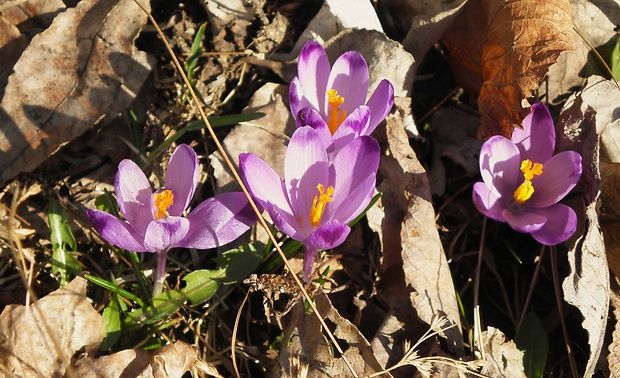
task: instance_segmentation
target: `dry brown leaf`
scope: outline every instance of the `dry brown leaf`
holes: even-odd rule
[[[478,135],[484,139],[494,135],[510,136],[514,125],[519,125],[529,110],[523,107],[523,101],[529,98],[561,52],[574,50],[572,34],[572,9],[569,0],[486,0],[468,2],[446,34],[444,41],[448,50],[452,68],[459,83],[466,89],[478,96],[478,107],[481,114],[481,124]]]
[[[0,16],[0,99],[3,95],[9,75],[13,72],[13,67],[19,58],[22,52],[26,47],[28,43],[28,38],[20,33],[18,29],[1,15]]]
[[[373,30],[383,34],[383,29],[371,2],[360,2],[356,0],[326,0],[319,11],[306,28],[297,41],[292,51],[295,55],[299,54],[305,43],[310,40],[315,40],[321,43],[335,36],[340,32],[344,30],[359,29]],[[350,11],[355,8],[355,12]]]
[[[66,7],[62,0],[28,0],[17,6],[10,7],[1,11],[3,15],[11,24],[18,25],[22,32],[31,36],[45,29],[50,26],[55,16],[60,12],[64,11]]]
[[[62,288],[46,296],[29,307],[18,305],[8,305],[0,315],[0,364],[14,374],[21,377],[59,377],[64,375],[71,362],[72,355],[81,348],[86,348],[87,352],[96,350],[104,335],[104,325],[102,317],[93,309],[86,296],[86,280],[78,277]]]
[[[0,185],[21,172],[32,170],[60,147],[74,138],[105,117],[114,118],[129,105],[144,82],[150,71],[149,57],[133,47],[133,41],[147,17],[132,0],[99,1],[95,0],[80,1],[77,6],[58,15],[47,30],[35,36],[15,66],[0,104]]]
[[[222,142],[225,149],[237,167],[240,153],[248,152],[253,153],[260,157],[283,177],[283,159],[289,138],[295,128],[295,124],[288,108],[288,101],[284,103],[283,98],[288,99],[288,86],[268,83],[256,92],[244,112],[262,112],[267,113],[265,117],[238,125],[230,132]],[[239,190],[238,185],[223,160],[221,153],[217,151],[210,155],[210,160],[214,170],[214,175],[217,180],[218,191],[226,191]]]
[[[429,324],[434,316],[441,312],[445,314],[450,324],[456,325],[445,331],[449,348],[458,354],[463,352],[462,336],[460,332],[460,318],[452,278],[435,223],[435,215],[431,200],[429,181],[425,171],[417,159],[398,116],[390,115],[387,120],[387,152],[381,159],[378,176],[383,178],[377,188],[383,195],[379,203],[368,212],[369,223],[372,229],[380,235],[383,254],[380,283],[389,306],[395,317],[405,323],[404,328],[415,328],[416,317]],[[386,325],[394,323],[386,320]]]
[[[561,53],[557,63],[550,67],[546,84],[540,87],[541,98],[544,94],[550,103],[557,103],[565,100],[564,94],[568,92],[572,86],[580,86],[583,82],[584,68],[589,59],[592,59],[591,46],[600,46],[616,35],[614,29],[620,22],[620,3],[616,0],[571,0],[574,27],[581,33],[581,36],[573,29],[573,38],[575,46],[575,53]]]
[[[75,376],[82,378],[112,378],[121,377],[152,378],[181,378],[196,361],[196,351],[188,344],[179,341],[174,344],[170,344],[154,351],[147,351],[139,349],[126,350],[95,359],[85,357],[77,361]]]
[[[609,353],[607,359],[609,370],[609,378],[616,378],[620,377],[620,295],[616,292],[618,289],[618,285],[616,282],[616,288],[611,293],[610,299],[614,317],[616,320],[612,335],[612,341],[608,347]]]
[[[584,231],[577,233],[576,239],[568,254],[570,273],[562,285],[565,300],[579,309],[583,316],[582,326],[587,331],[590,350],[588,362],[583,377],[590,377],[594,374],[603,347],[609,307],[610,290],[609,271],[606,253],[606,246],[599,225],[598,204],[601,193],[601,177],[599,159],[600,135],[606,128],[618,126],[611,122],[619,116],[615,114],[614,95],[609,90],[609,82],[599,77],[589,78],[583,91],[574,95],[567,101],[557,126],[565,132],[565,137],[557,148],[569,147],[574,148],[582,155],[585,209]],[[604,92],[609,94],[605,100]]]
[[[404,48],[411,53],[416,61],[421,62],[425,55],[432,46],[439,41],[441,37],[452,23],[465,4],[466,0],[445,1],[441,0],[422,1],[418,0],[390,0],[382,2],[382,8],[386,8],[403,28],[408,31],[405,37],[402,41]]]
[[[352,375],[342,358],[336,358],[333,354],[334,349],[330,345],[315,314],[305,312],[303,303],[299,302],[291,311],[292,315],[284,331],[283,341],[280,353],[281,377],[348,377]],[[343,347],[344,354],[354,369],[358,376],[371,374],[383,370],[374,356],[369,343],[354,325],[346,319],[342,317],[332,305],[330,299],[320,290],[315,297],[317,309],[326,320],[333,325],[332,331]],[[378,376],[387,378],[392,377],[388,372]]]
[[[523,370],[522,353],[516,346],[512,340],[507,340],[504,334],[499,330],[489,326],[487,331],[483,332],[483,342],[486,364],[480,373],[489,377],[505,377],[516,378],[521,377],[525,378],[526,376]]]
[[[620,277],[620,211],[617,205],[620,201],[620,116],[617,112],[617,108],[620,103],[620,92],[614,83],[597,76],[592,76],[587,81],[582,91],[568,100],[565,109],[569,110],[560,118],[569,119],[562,123],[570,123],[580,119],[589,106],[596,111],[596,126],[597,132],[600,136],[600,164],[601,194],[600,222],[605,241],[605,248],[608,262],[611,269],[617,277]],[[579,129],[568,131],[567,137],[580,136]],[[582,139],[576,139],[569,147],[575,149]],[[591,151],[587,147],[584,151]]]

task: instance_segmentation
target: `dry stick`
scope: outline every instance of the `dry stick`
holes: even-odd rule
[[[579,377],[578,371],[572,350],[570,346],[570,342],[568,334],[566,327],[563,311],[562,301],[560,296],[559,279],[559,275],[558,268],[556,262],[556,250],[555,246],[550,246],[550,255],[555,293],[558,310],[560,316],[561,324],[569,361],[572,374],[572,377]]]
[[[535,286],[537,282],[541,265],[544,255],[546,246],[543,245],[541,249],[535,270],[534,274],[531,281],[530,286],[526,300],[524,304],[523,309],[516,328],[518,332],[525,315],[533,294]]]
[[[234,370],[237,377],[240,377],[237,364],[235,355],[236,345],[236,336],[238,331],[238,327],[240,320],[241,314],[246,302],[248,301],[250,291],[248,291],[240,307],[235,320],[232,336],[231,347],[232,361]]]
[[[133,0],[142,10],[146,14],[150,21],[155,27],[159,35],[169,52],[177,70],[186,85],[199,112],[213,140],[224,159],[227,165],[249,202],[253,210],[258,216],[258,220],[273,243],[277,251],[280,255],[287,269],[292,272],[294,271],[290,265],[284,253],[279,246],[276,239],[251,196],[248,190],[239,175],[225,150],[216,135],[203,109],[200,105],[200,100],[191,86],[181,64],[178,60],[171,47],[168,43],[162,31],[158,27],[156,22],[149,12],[140,4],[138,0]],[[334,347],[341,355],[344,362],[355,378],[358,378],[358,376],[339,345],[335,337],[328,327],[301,281],[297,275],[293,274],[292,276],[304,297],[314,312],[316,316],[332,342]]]
[[[484,242],[486,234],[487,217],[485,216],[483,221],[481,237],[477,266],[476,266],[474,282],[474,312],[475,310],[474,319],[479,319],[479,307],[478,309],[479,301],[480,275],[481,273],[482,258],[484,249]],[[475,350],[476,344],[479,341],[479,348],[483,356],[485,354],[483,349],[482,340],[474,337],[474,342],[472,344],[472,349]],[[478,330],[481,325],[479,321],[474,324],[475,330]],[[476,332],[474,332],[474,336],[476,335]]]

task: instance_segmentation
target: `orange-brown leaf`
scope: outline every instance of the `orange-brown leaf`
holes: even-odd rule
[[[481,116],[481,124],[478,135],[483,139],[493,135],[510,136],[514,125],[519,125],[529,110],[522,105],[546,74],[550,65],[554,63],[562,51],[570,51],[574,49],[572,35],[572,10],[569,0],[485,0],[469,2],[444,39],[457,80],[464,83],[464,88],[478,95],[478,105]],[[477,87],[479,81],[481,86]]]

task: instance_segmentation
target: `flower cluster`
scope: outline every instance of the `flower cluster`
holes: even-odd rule
[[[316,250],[330,249],[343,243],[350,231],[348,223],[357,217],[371,201],[374,191],[380,151],[378,143],[369,135],[386,116],[393,104],[393,87],[387,80],[382,81],[367,101],[369,69],[360,53],[351,51],[343,54],[330,69],[326,53],[320,45],[310,41],[303,49],[298,60],[299,75],[291,84],[289,97],[292,111],[298,126],[291,139],[285,157],[285,180],[280,179],[273,169],[253,154],[240,155],[240,166],[246,185],[257,203],[267,211],[276,226],[285,234],[305,244],[304,279],[309,281]],[[195,153],[188,145],[180,144],[170,158],[164,187],[154,192],[146,176],[134,162],[125,159],[120,163],[115,182],[115,190],[119,209],[124,219],[100,210],[87,210],[87,216],[104,239],[118,247],[137,252],[151,252],[156,254],[154,296],[162,291],[167,252],[175,247],[205,249],[217,247],[235,240],[255,223],[256,217],[243,193],[228,193],[209,198],[184,216],[194,194],[199,174],[199,164]]]
[[[478,210],[488,217],[501,222],[507,222],[514,230],[530,234],[539,242],[546,245],[555,245],[567,240],[576,232],[577,216],[573,209],[557,202],[572,190],[577,183],[582,171],[581,156],[575,151],[565,151],[554,155],[555,143],[555,129],[550,113],[544,104],[538,103],[532,106],[532,111],[523,121],[523,129],[515,128],[510,140],[500,136],[494,136],[483,144],[480,156],[480,169],[483,181],[475,184],[473,190],[473,201]]]
[[[240,167],[246,185],[254,198],[267,212],[280,231],[304,244],[304,279],[307,283],[311,278],[313,262],[318,250],[332,249],[343,243],[350,231],[349,223],[364,211],[370,202],[374,193],[380,154],[379,144],[369,135],[386,116],[393,104],[393,87],[389,81],[383,80],[367,101],[369,73],[365,60],[358,52],[350,51],[339,57],[331,70],[327,56],[323,48],[315,42],[308,42],[301,51],[298,61],[298,75],[291,83],[289,93],[290,108],[298,127],[292,136],[285,155],[283,180],[269,165],[253,154],[241,154]]]

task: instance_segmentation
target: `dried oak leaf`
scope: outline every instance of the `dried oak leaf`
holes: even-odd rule
[[[334,350],[324,335],[321,324],[314,313],[305,313],[304,305],[301,301],[292,309],[290,318],[285,319],[289,323],[285,326],[282,347],[280,354],[281,377],[298,377],[302,376],[310,378],[325,377],[345,377],[353,375],[342,359],[334,356]],[[345,356],[359,376],[372,374],[384,370],[375,358],[369,343],[357,328],[349,321],[341,316],[324,293],[320,291],[316,293],[315,302],[318,310],[328,325],[334,325],[331,329],[343,350]],[[377,376],[387,378],[392,377],[388,372]]]
[[[510,136],[514,125],[519,125],[529,110],[523,106],[524,102],[532,93],[562,51],[574,51],[572,32],[572,8],[569,0],[485,0],[468,2],[445,35],[444,40],[453,71],[459,84],[475,96],[478,95],[478,105],[482,122],[477,136],[484,139],[494,135]]]
[[[85,348],[87,352],[96,349],[104,336],[104,323],[102,317],[93,309],[86,296],[86,280],[78,277],[62,288],[50,294],[28,307],[20,305],[8,305],[0,315],[0,365],[15,375],[22,377],[62,377],[70,364],[72,355],[81,348]]]
[[[618,122],[611,122],[618,117],[613,93],[600,96],[610,88],[611,83],[599,77],[592,76],[586,83],[584,89],[569,98],[560,116],[557,127],[564,131],[564,136],[555,148],[561,150],[567,148],[576,149],[582,156],[583,171],[582,175],[583,189],[583,200],[579,199],[573,207],[577,206],[585,200],[585,210],[577,211],[582,218],[585,212],[585,217],[567,256],[571,271],[562,284],[565,301],[579,309],[583,317],[582,326],[587,331],[590,350],[588,361],[583,376],[590,377],[594,374],[603,348],[608,317],[610,294],[610,283],[607,248],[613,249],[606,235],[604,240],[601,230],[598,212],[602,196],[601,189],[605,187],[601,171],[603,167],[600,163],[605,155],[600,142],[604,139],[606,129],[618,127]]]
[[[611,304],[616,322],[612,335],[612,340],[608,347],[609,353],[607,359],[609,370],[609,377],[616,378],[620,377],[620,295],[616,292],[618,289],[617,283],[615,290],[611,292]]]
[[[170,344],[154,351],[147,351],[139,349],[125,350],[95,359],[85,357],[77,361],[75,375],[81,378],[107,378],[124,377],[149,378],[181,378],[196,361],[196,351],[188,344],[179,341],[174,344]]]
[[[388,115],[386,128],[387,150],[380,162],[378,177],[382,177],[377,189],[384,194],[377,205],[367,213],[370,227],[380,235],[383,256],[380,285],[384,296],[393,316],[403,323],[404,327],[379,329],[378,337],[389,341],[373,342],[373,346],[398,343],[393,334],[403,329],[415,330],[419,319],[428,324],[439,313],[444,314],[453,327],[444,331],[450,351],[459,355],[463,353],[463,342],[460,330],[460,317],[451,274],[435,222],[435,214],[431,200],[429,179],[409,143],[408,137],[402,125],[402,119],[396,115]],[[398,335],[416,340],[420,335]],[[396,322],[387,319],[383,322],[386,327]]]
[[[134,48],[133,41],[146,21],[146,14],[131,0],[117,0],[109,1],[83,0],[77,6],[58,15],[48,29],[34,37],[14,67],[14,72],[9,78],[0,109],[0,185],[24,171],[31,171],[63,145],[106,117],[114,118],[129,105],[150,73],[151,64],[147,55]]]
[[[482,336],[484,352],[484,358],[487,362],[480,373],[484,376],[493,377],[509,377],[514,378],[521,377],[525,378],[526,376],[523,370],[523,355],[512,340],[507,340],[504,334],[499,330],[492,327],[488,327],[487,331],[483,332]]]

